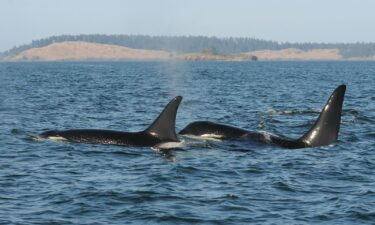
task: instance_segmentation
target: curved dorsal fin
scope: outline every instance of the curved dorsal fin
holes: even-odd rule
[[[181,96],[177,96],[171,100],[161,113],[155,120],[144,132],[146,132],[153,136],[157,137],[158,138],[163,141],[174,141],[178,142],[179,141],[176,134],[175,129],[175,122],[176,118],[177,110],[182,99],[182,97]]]
[[[340,126],[342,106],[346,89],[346,85],[339,85],[334,91],[331,95],[315,123],[311,129],[298,140],[301,141],[308,147],[328,145],[337,140],[339,130]]]

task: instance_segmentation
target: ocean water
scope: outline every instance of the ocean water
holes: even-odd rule
[[[67,62],[41,63],[0,63],[0,224],[375,224],[375,62]],[[330,146],[292,150],[285,149],[275,146],[252,145],[246,142],[232,141],[202,140],[183,137],[184,146],[178,149],[162,152],[147,147],[142,148],[36,140],[31,137],[50,129],[97,128],[127,131],[138,131],[146,128],[174,96],[181,94],[184,98],[177,114],[176,131],[180,130],[192,121],[205,120],[228,124],[251,130],[266,131],[294,138],[298,137],[310,128],[333,90],[342,83],[347,85],[339,140]]]

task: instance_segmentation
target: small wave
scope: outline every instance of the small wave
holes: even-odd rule
[[[39,142],[42,141],[46,140],[46,139],[36,135],[35,136],[31,135],[30,136],[26,136],[25,139],[27,141]]]
[[[131,156],[142,156],[143,154],[139,152],[132,152],[123,150],[121,151],[112,151],[111,153],[116,155]]]
[[[28,177],[31,175],[27,174],[11,174],[3,176],[2,177],[2,178],[7,179],[14,179],[12,178],[16,179],[25,178],[23,177]]]
[[[280,165],[284,168],[290,169],[294,167],[294,163],[290,162],[286,162],[288,163],[284,163]]]
[[[252,167],[245,170],[244,171],[245,173],[256,174],[261,174],[266,172],[263,168],[254,166],[252,166]]]
[[[222,205],[221,208],[224,211],[237,211],[252,212],[252,210],[245,206],[237,205],[230,203],[226,203]]]
[[[358,219],[362,220],[371,221],[375,221],[375,211],[369,212],[361,212],[356,210],[352,210],[352,211],[347,212],[352,216]]]
[[[322,111],[319,109],[312,109],[308,110],[298,110],[294,111],[286,110],[281,112],[281,115],[315,115],[320,113]]]
[[[361,115],[357,116],[352,117],[352,120],[350,121],[357,122],[363,122],[374,123],[375,121],[373,118],[367,116]]]
[[[257,126],[258,129],[265,129],[266,127],[265,123],[263,122],[265,121],[261,121]]]
[[[357,110],[353,109],[345,109],[344,107],[343,112],[345,114],[354,115],[358,115],[361,113]]]
[[[203,171],[202,169],[199,169],[193,166],[178,166],[177,168],[176,166],[176,171],[179,173],[186,174],[190,174],[199,173]]]
[[[126,200],[126,196],[123,193],[115,191],[109,190],[111,191],[104,191],[94,190],[95,189],[88,191],[84,191],[78,194],[80,195],[77,195],[81,198],[86,199],[91,198],[95,199],[102,198],[117,199],[121,199]]]
[[[367,191],[363,191],[362,190],[361,195],[365,196],[370,195],[370,196],[374,194],[375,194],[375,191],[371,190],[365,190]]]
[[[271,115],[286,115],[290,116],[295,115],[315,115],[320,113],[321,111],[320,109],[316,109],[298,110],[282,110],[274,109],[270,109],[266,111],[266,114]]]
[[[295,192],[295,190],[289,185],[285,182],[279,181],[274,183],[273,182],[273,186],[277,189],[290,192]]]
[[[48,209],[44,210],[41,210],[33,212],[34,215],[42,216],[45,215],[51,216],[59,214],[59,212],[54,210]]]
[[[12,128],[14,129],[11,129],[11,133],[16,135],[20,135],[25,133],[23,131],[16,128]]]
[[[170,150],[173,149],[181,149],[186,146],[184,141],[180,141],[182,142],[166,142],[160,143],[150,148],[156,151]]]
[[[235,145],[232,145],[232,147],[228,149],[228,151],[233,152],[242,153],[246,153],[253,152],[253,149],[250,149],[248,145],[245,149],[245,147],[239,147]]]
[[[184,100],[184,104],[187,106],[194,105],[201,105],[205,103],[201,100],[197,99],[198,100],[190,99],[192,100],[188,99],[186,100]]]
[[[234,199],[238,199],[241,198],[237,195],[232,193],[230,193],[224,196],[227,198]]]
[[[171,222],[172,224],[187,223],[189,224],[194,223],[207,223],[207,220],[204,220],[200,218],[190,217],[186,216],[168,215],[162,215],[160,216],[157,215],[153,216],[145,216],[144,219],[149,220],[149,219],[153,219],[157,221],[155,222],[162,223],[166,223]]]

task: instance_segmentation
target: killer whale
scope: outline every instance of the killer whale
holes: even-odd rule
[[[266,144],[271,144],[286,148],[292,149],[323,146],[328,145],[337,140],[340,125],[342,108],[346,87],[345,85],[340,85],[332,93],[314,124],[304,135],[297,139],[291,139],[278,136],[270,133],[250,131],[228,125],[205,121],[198,121],[189,124],[178,133],[181,135],[208,136],[224,139],[243,139]]]
[[[161,143],[170,142],[180,142],[175,131],[175,123],[177,110],[182,99],[180,95],[171,100],[160,114],[148,128],[139,132],[126,132],[109,130],[89,129],[75,129],[59,131],[57,130],[52,130],[41,133],[39,136],[43,138],[60,139],[66,140],[72,142],[78,142],[100,144],[120,145],[125,146],[145,147],[149,146],[151,147]]]

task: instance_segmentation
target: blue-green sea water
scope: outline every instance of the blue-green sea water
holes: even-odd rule
[[[375,224],[375,62],[59,62],[7,63],[0,63],[0,224]],[[190,122],[204,120],[227,124],[251,130],[266,131],[293,138],[297,138],[310,128],[333,90],[342,83],[347,84],[339,140],[330,146],[292,150],[272,146],[252,145],[246,142],[230,141],[199,140],[181,137],[185,146],[164,153],[147,147],[143,148],[36,140],[31,137],[50,129],[92,128],[126,131],[140,131],[148,126],[175,95],[184,96],[177,115],[176,130],[180,130]]]

